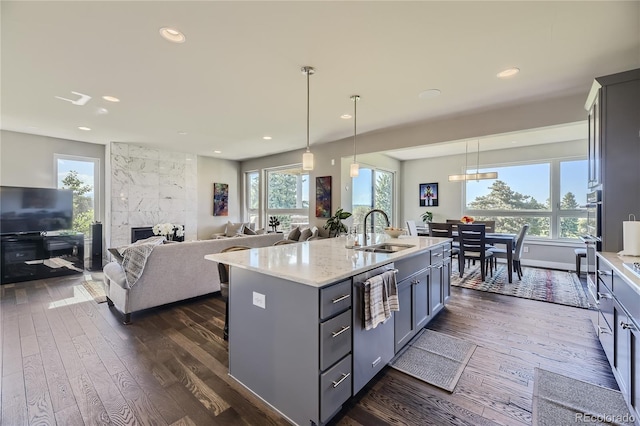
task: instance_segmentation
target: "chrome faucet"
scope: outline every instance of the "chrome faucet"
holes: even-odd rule
[[[383,210],[379,209],[373,209],[366,213],[364,217],[363,226],[364,227],[363,232],[363,246],[367,246],[367,220],[370,215],[375,212],[377,212],[381,213],[384,217],[386,221],[388,227],[390,226],[390,222],[388,216]]]

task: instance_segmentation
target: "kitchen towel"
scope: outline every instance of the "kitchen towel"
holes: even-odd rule
[[[630,220],[632,216],[634,220],[623,221],[623,250],[620,254],[624,255],[635,256],[640,256],[640,221],[635,221],[635,215],[630,215]]]

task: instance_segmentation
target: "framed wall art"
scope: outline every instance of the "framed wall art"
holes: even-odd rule
[[[213,216],[228,216],[228,184],[222,183],[214,183],[213,198]]]
[[[323,177],[316,177],[316,218],[327,218],[331,217],[331,176],[325,176]]]
[[[419,185],[419,200],[420,206],[425,207],[425,206],[434,207],[439,205],[439,200],[438,183],[424,183]]]

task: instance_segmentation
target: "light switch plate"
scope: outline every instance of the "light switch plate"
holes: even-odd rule
[[[257,306],[261,308],[266,309],[266,298],[264,294],[256,293],[258,292],[253,292],[253,305]]]

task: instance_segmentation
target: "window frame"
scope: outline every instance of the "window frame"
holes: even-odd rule
[[[94,222],[101,222],[101,213],[102,213],[100,200],[102,196],[100,186],[100,158],[54,153],[53,163],[54,167],[54,181],[53,186],[58,189],[60,189],[58,185],[59,165],[59,160],[67,160],[92,163],[94,164],[93,174],[94,182],[93,195],[94,193]]]
[[[501,163],[497,163],[486,165],[481,165],[481,169],[530,165],[541,164],[550,164],[549,176],[550,192],[550,210],[489,210],[467,209],[467,188],[466,181],[463,186],[462,207],[463,215],[487,217],[541,217],[549,219],[550,227],[549,237],[531,236],[527,236],[528,239],[543,241],[558,241],[577,242],[578,238],[568,238],[560,237],[561,223],[561,218],[586,218],[586,208],[563,210],[560,207],[562,197],[561,190],[561,163],[572,161],[587,161],[587,156],[571,156],[546,159],[517,162]],[[584,194],[588,193],[586,180]]]
[[[312,200],[311,189],[311,174],[307,171],[303,170],[301,162],[297,164],[273,167],[263,169],[262,177],[264,177],[264,183],[260,186],[264,188],[262,200],[263,222],[265,224],[265,228],[268,224],[268,217],[282,215],[282,216],[293,215],[297,215],[304,216],[306,212],[307,224],[311,225],[311,204]],[[273,209],[269,207],[269,173],[276,173],[280,171],[290,170],[291,169],[299,169],[300,171],[299,177],[307,176],[308,193],[309,198],[307,207],[283,209]],[[299,190],[297,193],[299,195],[296,201],[301,206],[303,202],[301,184],[302,186],[302,179],[298,179],[297,186]]]

